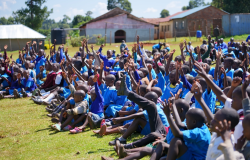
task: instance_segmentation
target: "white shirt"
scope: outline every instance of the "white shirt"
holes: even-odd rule
[[[61,71],[60,69],[57,73],[56,79],[55,80],[55,84],[59,85],[60,84],[62,79],[62,75],[61,74],[57,74],[61,72]]]
[[[233,143],[237,143],[237,140],[243,135],[242,130],[243,132],[242,120],[239,120],[239,123],[235,126],[235,130],[233,135],[234,135],[235,142]],[[232,100],[233,99],[227,98],[224,106],[226,108],[231,108]],[[243,112],[243,109],[241,109],[237,111],[238,115],[240,112]]]
[[[187,45],[187,47],[188,51],[186,50],[184,51],[188,52],[189,52],[190,48],[191,49],[193,53],[194,51],[194,47],[191,45]]]
[[[222,138],[220,137],[222,136],[217,137],[217,133],[216,132],[212,132],[211,140],[209,146],[206,157],[206,160],[216,160],[219,156],[223,155],[222,151],[217,149],[220,144],[224,142]],[[231,143],[234,144],[234,137],[235,136],[231,135]]]

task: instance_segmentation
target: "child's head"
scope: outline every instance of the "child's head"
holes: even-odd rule
[[[198,76],[194,78],[196,81],[200,81],[199,82],[202,87],[202,90],[204,93],[207,88],[207,85],[205,79],[199,76]]]
[[[26,69],[29,69],[30,67],[30,61],[26,61],[25,66]]]
[[[115,87],[117,91],[120,87],[121,81],[119,80],[115,83]]]
[[[205,46],[201,46],[200,51],[201,55],[205,54],[206,50]]]
[[[212,61],[211,58],[205,58],[204,61],[204,63],[208,63],[206,64],[211,65]]]
[[[88,85],[93,86],[94,84],[94,80],[93,82],[94,75],[93,75],[89,77],[88,80]]]
[[[232,81],[231,77],[227,76],[226,77],[226,78],[228,86],[231,86],[232,82]],[[224,78],[225,78],[224,76],[222,83],[223,87],[224,85]]]
[[[24,78],[27,80],[29,77],[29,71],[27,70],[26,69],[23,73]]]
[[[40,73],[41,71],[42,73],[44,69],[44,65],[43,65],[39,66]]]
[[[150,92],[146,93],[146,95],[144,97],[151,101],[155,103],[157,103],[158,97],[158,95],[154,92]]]
[[[44,50],[42,49],[40,49],[38,53],[38,56],[41,57],[44,55]]]
[[[77,59],[73,61],[74,67],[79,71],[81,71],[82,63],[81,59]]]
[[[232,94],[232,108],[233,108],[237,111],[240,109],[242,109],[242,99],[243,101],[241,86],[239,86],[235,88]],[[246,91],[249,97],[250,95],[250,87],[248,86],[246,90]]]
[[[124,68],[124,64],[125,64],[123,59],[119,61],[119,66],[122,70]]]
[[[0,67],[0,73],[1,75],[5,73],[5,68],[4,67]]]
[[[232,67],[234,70],[238,69],[241,63],[241,60],[237,59],[234,59],[234,61]]]
[[[206,118],[204,113],[203,110],[202,110],[198,108],[194,108],[189,110],[188,110],[185,117],[186,117],[186,121],[187,127],[189,130],[199,127],[198,128],[202,127],[205,122],[206,122]]]
[[[76,90],[74,94],[74,97],[75,103],[78,103],[84,100],[85,96],[85,92],[82,90]]]
[[[226,119],[227,121],[231,121],[231,129],[234,129],[237,124],[238,124],[239,120],[239,116],[236,110],[231,108],[224,108],[216,112],[215,116],[214,114],[214,118],[210,123],[210,130],[213,132],[218,132],[215,129],[215,127],[218,127],[220,121],[224,121]]]
[[[180,56],[176,56],[175,58],[175,62],[181,63],[182,59],[182,57]]]
[[[189,106],[188,102],[183,99],[177,99],[175,102],[176,107],[179,115],[181,119],[181,121],[184,121],[185,120],[185,116],[188,111],[190,106]]]
[[[143,73],[143,77],[140,78],[142,78],[146,77],[148,75],[149,71],[145,68],[140,68],[139,70]],[[141,76],[141,75],[140,74],[140,76]]]
[[[58,63],[53,63],[52,65],[52,69],[54,72],[58,72],[60,68],[60,64]]]
[[[88,81],[88,72],[87,71],[82,74],[82,78],[86,81]]]
[[[83,90],[86,94],[88,91],[88,86],[83,83],[82,84],[78,84],[78,87],[77,85],[76,90]],[[79,82],[79,81],[78,80],[78,82]]]
[[[108,59],[112,57],[112,50],[108,50],[107,53],[107,57]]]
[[[169,68],[169,72],[170,72],[176,69],[176,65],[175,67],[176,62],[171,61],[170,64]]]
[[[106,86],[110,87],[114,86],[115,81],[116,79],[114,75],[110,74],[105,77],[105,82]]]
[[[185,74],[189,74],[190,73],[190,69],[189,66],[185,65],[182,65],[182,69],[184,73]]]
[[[19,68],[18,73],[22,74],[21,75],[21,77],[23,77],[24,69],[23,68]]]
[[[224,68],[227,69],[231,68],[234,62],[234,58],[230,57],[228,57],[224,59]]]
[[[52,69],[51,64],[50,66],[48,62],[45,62],[45,67],[46,71],[51,71]]]
[[[243,133],[244,137],[248,140],[250,140],[250,114],[249,114],[245,116],[244,117],[244,118],[242,122],[243,129]]]
[[[169,75],[169,80],[171,84],[175,85],[177,82],[175,77],[176,71],[177,70],[172,70]]]
[[[14,72],[12,77],[14,82],[15,81],[17,80],[17,74],[19,73],[15,72]]]
[[[240,70],[236,70],[235,72],[234,70],[234,74],[233,77],[239,77],[243,79],[243,72]]]
[[[143,84],[141,86],[140,84],[139,91],[140,94],[143,98],[147,92],[146,90],[147,86],[148,85]]]
[[[89,57],[89,59],[94,60],[94,56],[93,53],[88,53]]]
[[[151,91],[156,93],[158,96],[159,97],[163,96],[162,95],[162,91],[161,88],[157,87],[153,87],[152,86]]]

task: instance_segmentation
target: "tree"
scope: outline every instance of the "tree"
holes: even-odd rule
[[[17,12],[13,12],[14,18],[16,22],[24,24],[29,27],[33,29],[37,30],[41,27],[44,20],[48,18],[51,13],[53,13],[53,9],[52,8],[49,12],[47,6],[41,6],[47,1],[45,0],[27,0],[25,3],[27,7],[16,11]]]
[[[91,11],[86,11],[88,12],[84,15],[91,17],[91,15],[94,13]]]
[[[84,21],[84,16],[80,15],[76,15],[76,17],[75,15],[72,21],[72,25],[74,26],[78,24],[80,22]]]
[[[230,13],[230,14],[237,13],[250,13],[250,1],[248,0],[239,0],[241,1],[233,0],[213,0],[211,4],[213,5],[211,6],[214,6],[223,10]]]
[[[159,18],[164,18],[170,15],[168,10],[164,9],[163,9],[160,14],[162,16]]]
[[[108,2],[107,9],[110,10],[114,9],[114,8],[118,7],[130,13],[132,12],[131,3],[127,0],[108,0]]]
[[[0,24],[2,25],[6,25],[7,23],[7,19],[5,17],[1,17],[0,20]]]
[[[194,9],[193,8],[201,6],[208,5],[203,1],[205,0],[190,0],[189,3],[189,5],[188,6],[184,6],[183,5],[182,10]]]
[[[10,24],[14,24],[15,21],[13,17],[10,16],[7,20],[7,23]]]
[[[65,15],[63,15],[63,18],[62,23],[64,23],[64,24],[68,23],[68,19],[70,22],[71,18],[69,16]]]

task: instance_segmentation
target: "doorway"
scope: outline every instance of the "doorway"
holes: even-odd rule
[[[115,32],[115,43],[121,43],[123,39],[124,40],[126,41],[126,32],[122,30],[119,30]]]

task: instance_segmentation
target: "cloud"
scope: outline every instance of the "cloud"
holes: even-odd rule
[[[181,2],[179,1],[174,1],[170,2],[167,6],[166,9],[174,8],[178,8],[177,9],[182,8],[181,4],[180,6]]]
[[[62,6],[60,4],[56,4],[52,6],[55,8],[60,8]]]
[[[0,0],[1,3],[0,10],[8,10],[6,9],[10,10],[8,6],[7,7],[7,2],[14,4],[16,3],[16,0]]]
[[[5,10],[8,9],[7,3],[6,2],[2,2],[2,5],[0,7],[1,10]]]
[[[84,10],[82,9],[72,8],[71,7],[67,13],[66,11],[66,15],[68,15],[72,20],[74,16],[77,15],[85,15]]]
[[[148,9],[144,12],[152,13],[157,12],[157,9],[151,8],[146,8]]]
[[[96,6],[91,10],[93,12],[96,17],[97,17],[109,11],[107,9],[107,4],[106,3],[98,2]]]

